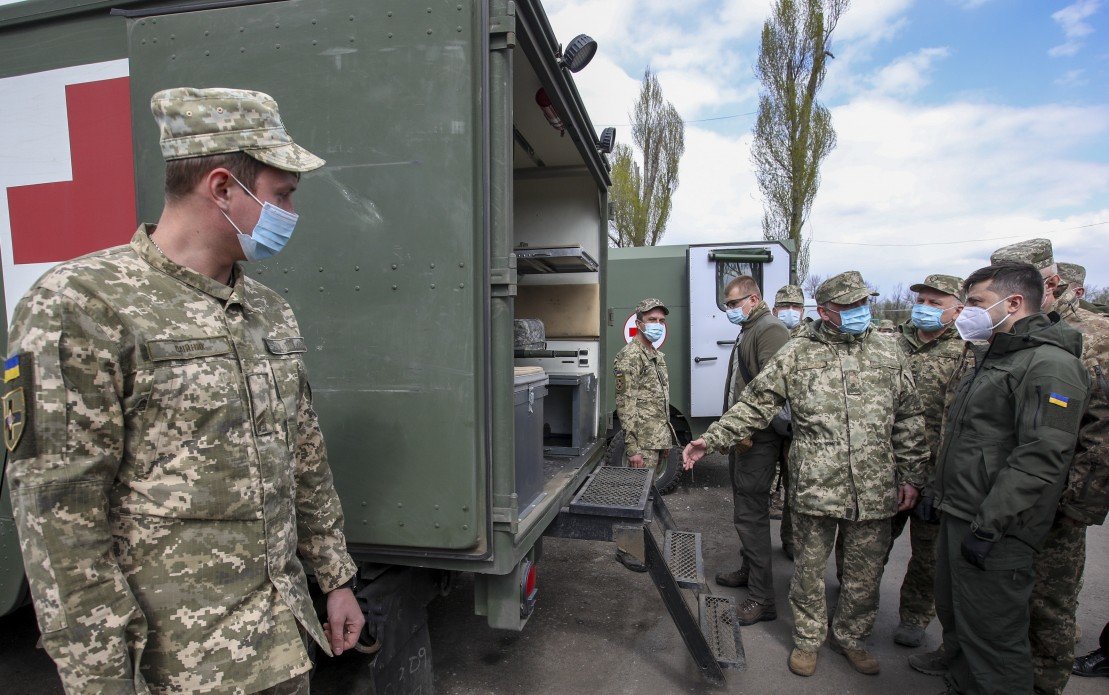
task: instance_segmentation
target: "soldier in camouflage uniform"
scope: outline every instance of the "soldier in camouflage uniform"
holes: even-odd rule
[[[738,402],[683,452],[688,469],[710,449],[724,450],[768,424],[789,399],[795,436],[790,454],[790,504],[794,510],[795,570],[789,593],[794,620],[794,647],[789,660],[790,671],[807,677],[815,672],[817,653],[829,630],[823,574],[838,531],[845,539],[844,571],[839,600],[831,625],[831,647],[845,655],[856,670],[868,674],[879,673],[879,663],[864,647],[877,613],[880,583],[890,536],[890,517],[914,505],[928,454],[921,406],[908,362],[893,340],[875,338],[867,300],[872,294],[856,270],[830,277],[815,293],[821,319],[783,347],[748,386]]]
[[[665,355],[654,346],[665,338],[665,318],[670,312],[659,299],[647,298],[636,306],[636,334],[616,355],[613,365],[615,379],[616,407],[625,439],[625,456],[628,466],[654,469],[668,457],[670,449],[677,440],[669,419],[669,381]],[[617,548],[617,560],[633,571],[645,571],[645,566],[622,549]]]
[[[280,249],[279,232],[292,230],[274,219],[295,220],[291,198],[301,172],[319,168],[324,162],[292,142],[269,95],[241,90],[180,88],[157,93],[151,103],[167,164],[166,204],[158,225],[142,225],[127,244],[61,264],[46,273],[17,305],[11,325],[4,405],[12,500],[23,556],[45,648],[55,661],[67,693],[306,693],[310,663],[302,632],[329,653],[353,647],[364,620],[349,584],[357,571],[342,534],[343,521],[303,365],[307,344],[288,305],[274,292],[246,276],[237,261]],[[317,621],[299,552],[327,594],[328,624]]]
[[[1045,239],[1035,239],[1000,249],[993,255],[1034,263],[1045,277],[1057,272],[1067,287],[1052,307],[1066,323],[1083,334],[1082,359],[1091,379],[1091,398],[1079,432],[1079,441],[1058,511],[1034,565],[1036,580],[1031,597],[1030,638],[1034,671],[1034,686],[1037,693],[1062,693],[1069,678],[1074,657],[1076,614],[1086,555],[1086,526],[1104,522],[1109,504],[1109,377],[1105,374],[1109,364],[1109,319],[1080,307],[1080,300],[1084,293],[1085,268],[1075,264],[1055,263],[1050,242]]]
[[[789,476],[788,455],[792,438],[792,427],[789,414],[788,402],[782,413],[771,423],[783,436],[782,448],[779,457],[779,483],[783,489],[783,497],[781,511],[780,538],[783,552],[791,561],[794,557],[792,514],[788,504],[789,490]],[[804,296],[802,288],[797,285],[785,285],[776,292],[773,313],[790,329],[789,338],[794,338],[804,330],[803,326],[811,323],[811,319],[804,317]]]
[[[952,324],[962,309],[961,294],[962,278],[934,273],[910,288],[917,296],[910,320],[897,327],[897,342],[907,357],[924,411],[925,435],[930,450],[924,478],[929,479],[934,475],[935,457],[939,448],[940,434],[947,384],[962,359],[963,342]],[[900,512],[892,518],[891,546],[909,524],[912,553],[900,592],[899,625],[893,637],[895,643],[915,648],[923,644],[926,626],[935,616],[933,589],[938,518],[930,515],[932,496],[926,487],[922,492],[921,503],[911,512]]]

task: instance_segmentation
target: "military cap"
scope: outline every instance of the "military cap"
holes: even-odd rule
[[[775,306],[783,304],[791,304],[804,305],[804,295],[801,287],[797,285],[785,285],[777,291],[774,301]]]
[[[1077,264],[1066,262],[1059,262],[1057,265],[1059,274],[1064,281],[1071,285],[1083,286],[1086,276],[1086,271],[1085,267]]]
[[[270,95],[256,91],[221,88],[175,88],[160,91],[151,98],[151,110],[159,128],[162,154],[167,161],[241,151],[264,164],[289,172],[307,172],[323,166],[325,161],[293,142],[280,117],[276,101]]]
[[[669,310],[661,300],[653,298],[648,298],[641,301],[635,308],[637,315],[640,315],[653,309],[658,308],[662,309],[667,316],[669,314]]]
[[[872,291],[865,283],[860,273],[853,270],[838,274],[827,279],[817,288],[815,298],[816,302],[821,305],[831,302],[839,304],[850,304],[870,296],[877,296],[877,292]]]
[[[1013,261],[1031,264],[1039,270],[1047,268],[1054,264],[1052,245],[1050,240],[1042,238],[1035,238],[1002,247],[993,252],[990,258],[991,265],[1003,261]]]
[[[877,325],[879,332],[895,332],[895,325],[893,321],[889,319],[881,319]]]
[[[919,292],[923,289],[932,289],[958,298],[962,296],[962,291],[963,279],[955,276],[940,274],[933,274],[926,277],[924,281],[910,286],[910,291],[915,292]]]

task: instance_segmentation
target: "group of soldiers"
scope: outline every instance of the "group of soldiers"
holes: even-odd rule
[[[1049,239],[1033,239],[997,249],[987,265],[966,278],[934,273],[910,288],[916,295],[910,318],[888,334],[880,330],[869,309],[873,293],[858,271],[841,272],[822,283],[815,292],[818,318],[805,318],[802,288],[791,285],[778,289],[771,309],[753,277],[737,276],[723,290],[727,318],[739,328],[725,384],[725,414],[682,451],[687,470],[711,450],[728,453],[741,565],[716,575],[717,584],[749,590],[736,615],[741,626],[776,619],[767,499],[777,472],[787,485],[781,542],[794,567],[789,593],[794,642],[787,667],[798,676],[813,676],[824,641],[862,674],[878,674],[881,665],[866,645],[878,611],[880,582],[894,542],[908,528],[912,553],[901,588],[896,644],[921,648],[929,622],[939,616],[944,640],[938,650],[910,655],[909,665],[924,673],[944,676],[947,693],[1061,693],[1071,674],[1109,677],[1109,662],[1101,650],[1075,660],[1077,602],[1084,568],[1086,526],[1103,523],[1109,503],[1109,325],[1106,308],[1084,300],[1085,269],[1076,264],[1056,263]],[[664,303],[648,298],[637,307],[637,335],[615,358],[618,415],[627,434],[629,466],[654,466],[677,443],[668,421],[666,361],[653,345],[652,326],[666,321]],[[829,621],[824,582],[825,565],[834,553],[840,585],[837,604]],[[642,568],[620,551],[617,558],[632,570]]]

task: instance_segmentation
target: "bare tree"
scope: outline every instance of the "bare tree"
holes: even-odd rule
[[[818,189],[820,163],[835,146],[836,138],[829,111],[815,99],[825,77],[827,58],[835,58],[828,49],[831,35],[850,0],[776,0],[771,16],[764,24],[755,72],[763,87],[755,126],[752,156],[760,189],[764,197],[763,233],[765,239],[791,239],[797,248],[797,277],[805,277],[808,272],[811,240],[803,239],[802,230]]]
[[[876,319],[889,319],[895,323],[901,323],[908,320],[911,314],[911,310],[915,299],[913,293],[899,283],[888,293],[880,295],[874,303],[872,310]],[[873,290],[878,291],[877,287],[871,286]]]
[[[815,298],[817,288],[823,283],[826,278],[823,275],[811,274],[806,277],[802,285],[802,288],[806,296]]]
[[[635,246],[656,245],[662,238],[670,215],[672,198],[678,184],[678,165],[684,150],[684,123],[674,106],[664,98],[658,79],[649,68],[645,72],[639,96],[632,115],[632,139],[642,156],[642,167],[635,160],[632,148],[626,145],[618,145],[614,152],[612,198],[614,206],[614,217],[610,226],[610,242],[615,246]]]

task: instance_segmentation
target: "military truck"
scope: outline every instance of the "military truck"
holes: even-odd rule
[[[0,147],[6,158],[0,177],[0,247],[6,313],[40,274],[57,262],[128,241],[139,221],[156,221],[162,205],[162,164],[149,96],[168,86],[233,86],[273,94],[298,142],[329,160],[326,169],[304,176],[297,193],[298,231],[283,254],[246,270],[288,298],[306,338],[309,372],[361,586],[357,594],[368,619],[359,647],[371,656],[376,692],[433,692],[426,607],[464,572],[474,573],[475,611],[496,628],[522,630],[538,598],[537,571],[544,537],[617,541],[644,560],[701,673],[722,681],[721,665],[743,665],[730,599],[708,596],[700,563],[699,535],[678,530],[645,471],[605,466],[605,424],[597,395],[610,388],[601,300],[606,283],[609,163],[615,130],[596,132],[572,79],[598,48],[587,35],[560,45],[538,0],[221,0],[26,0],[0,7]],[[0,615],[27,600],[7,491],[0,502]],[[683,587],[697,591],[697,609],[679,592]]]
[[[670,419],[682,445],[700,436],[714,420],[723,414],[724,388],[730,355],[739,331],[726,317],[723,292],[729,281],[743,274],[754,278],[771,306],[775,292],[796,277],[794,250],[789,240],[644,247],[614,248],[608,250],[608,282],[606,286],[606,355],[613,355],[636,335],[634,307],[643,297],[658,297],[669,307],[665,336],[655,345],[665,353],[670,377]],[[611,380],[606,384],[604,412],[608,415],[609,460],[615,463],[623,456],[623,434],[615,408],[615,391]],[[657,473],[656,487],[665,494],[678,486],[682,477],[681,447],[673,448],[666,464]]]

